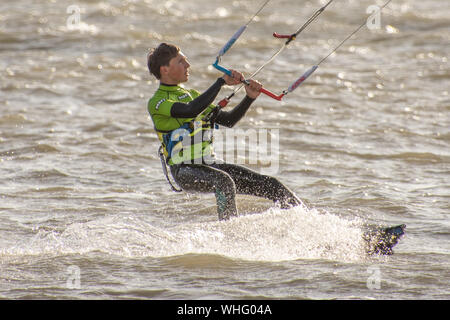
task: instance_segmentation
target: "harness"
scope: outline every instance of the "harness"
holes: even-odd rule
[[[185,123],[178,128],[171,131],[165,131],[155,130],[162,135],[162,143],[158,150],[159,157],[162,165],[163,172],[173,191],[177,192],[181,192],[181,189],[177,189],[171,181],[168,174],[167,165],[170,165],[182,163],[187,160],[192,160],[192,147],[194,148],[194,152],[200,148],[200,155],[194,153],[194,159],[196,159],[200,156],[203,157],[203,143],[206,142],[211,145],[213,142],[213,130],[219,128],[215,121],[220,110],[220,107],[216,106],[213,110],[201,119],[200,121],[195,119]],[[185,150],[191,153],[187,157],[184,152]],[[172,162],[174,157],[177,162]]]

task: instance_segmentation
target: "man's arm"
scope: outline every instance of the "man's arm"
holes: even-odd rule
[[[177,102],[173,104],[170,112],[172,117],[179,118],[193,118],[197,116],[207,108],[214,100],[218,94],[221,88],[225,84],[225,80],[222,78],[218,78],[214,84],[203,93],[199,96],[188,103]]]
[[[232,127],[243,117],[249,108],[252,103],[255,99],[251,98],[247,95],[239,104],[230,111],[228,111],[220,110],[215,120],[215,123],[231,128]]]
[[[246,93],[246,97],[242,100],[240,104],[238,105],[232,110],[228,112],[220,110],[216,118],[215,122],[231,128],[244,116],[247,111],[254,100],[260,95],[260,91],[262,86],[258,81],[251,79],[248,85],[245,86]]]

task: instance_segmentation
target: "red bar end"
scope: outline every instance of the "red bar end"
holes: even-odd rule
[[[276,100],[281,101],[281,100],[284,95],[284,93],[280,94],[282,95],[277,95],[263,88],[262,89],[261,87],[260,92]]]
[[[230,100],[228,100],[225,98],[223,99],[217,104],[222,108],[226,107],[229,101]]]
[[[274,32],[273,35],[275,38],[289,38],[292,36],[290,35],[283,35],[279,34],[276,32]]]

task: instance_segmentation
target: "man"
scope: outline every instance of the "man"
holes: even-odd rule
[[[172,176],[181,189],[188,192],[203,192],[214,193],[216,197],[219,220],[227,219],[238,215],[235,200],[236,193],[253,195],[270,199],[284,208],[303,204],[292,192],[275,178],[263,175],[241,166],[225,163],[213,157],[211,132],[216,124],[231,128],[243,117],[253,102],[260,94],[261,84],[254,80],[249,80],[249,85],[245,86],[246,96],[239,104],[230,111],[224,111],[212,104],[224,84],[231,85],[239,85],[244,79],[243,75],[236,71],[232,70],[232,77],[226,75],[217,79],[215,83],[202,94],[195,90],[182,88],[180,84],[188,81],[190,65],[186,57],[176,45],[162,43],[155,49],[151,50],[148,56],[148,69],[160,82],[160,86],[148,103],[148,109],[164,151]]]

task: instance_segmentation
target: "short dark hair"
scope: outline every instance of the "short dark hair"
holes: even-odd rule
[[[150,50],[147,57],[147,63],[149,71],[152,74],[158,79],[161,79],[160,68],[162,66],[168,66],[171,59],[177,56],[180,51],[180,48],[174,45],[165,43],[161,43],[158,47]]]

